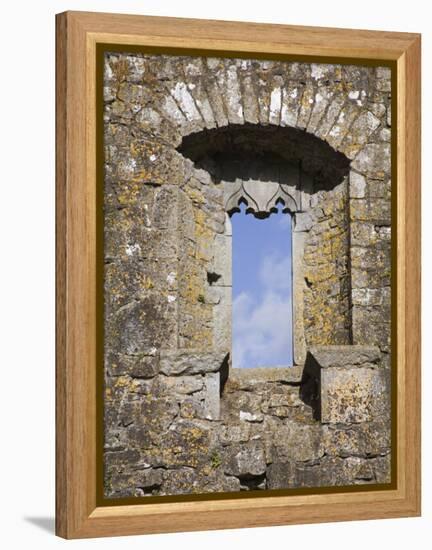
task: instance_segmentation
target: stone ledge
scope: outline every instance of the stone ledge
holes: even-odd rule
[[[353,345],[329,345],[327,346],[313,346],[309,351],[322,369],[337,367],[342,368],[354,368],[352,367],[368,364],[374,366],[379,363],[381,355],[379,348],[375,346]]]
[[[229,354],[225,351],[207,351],[199,349],[184,349],[170,350],[166,349],[160,351],[160,373],[169,376],[174,376],[182,374],[203,374],[213,372],[217,372],[224,368]]]
[[[229,378],[230,384],[235,384],[238,389],[247,389],[257,384],[272,382],[277,382],[291,384],[300,384],[303,372],[303,366],[294,366],[292,367],[265,367],[236,369],[232,369],[229,374]]]

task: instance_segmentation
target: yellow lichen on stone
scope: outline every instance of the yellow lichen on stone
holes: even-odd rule
[[[153,289],[154,287],[154,283],[152,279],[148,276],[144,275],[142,275],[142,285],[146,290]]]

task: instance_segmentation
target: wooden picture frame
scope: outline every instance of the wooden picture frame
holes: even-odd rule
[[[78,12],[57,14],[56,97],[57,103],[56,198],[56,312],[56,533],[63,538],[76,538],[247,527],[412,516],[420,515],[420,34],[335,29]],[[330,63],[339,60],[382,62],[394,70],[396,135],[393,142],[397,191],[396,219],[396,261],[393,265],[397,290],[394,316],[396,341],[395,354],[394,428],[396,433],[395,482],[388,490],[324,492],[235,499],[224,498],[176,502],[150,502],[143,504],[98,505],[97,420],[96,386],[97,329],[97,234],[101,215],[96,203],[96,51],[100,43],[161,48],[184,48],[202,51],[244,52],[251,55],[279,55]]]

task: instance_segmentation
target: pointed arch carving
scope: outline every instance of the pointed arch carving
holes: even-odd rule
[[[284,212],[296,213],[300,208],[295,198],[296,192],[295,188],[282,183],[271,181],[266,182],[250,180],[245,181],[237,180],[234,184],[226,183],[225,200],[224,206],[226,212],[230,215],[236,212],[240,212],[239,206],[243,203],[246,205],[248,213],[252,213],[256,218],[266,218],[272,213],[278,211],[278,205],[281,204]]]

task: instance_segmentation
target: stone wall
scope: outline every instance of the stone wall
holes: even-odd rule
[[[105,240],[105,495],[114,497],[389,482],[390,470],[390,166],[390,72],[384,68],[169,56],[112,54],[105,59],[105,183],[104,206]],[[281,185],[285,207],[293,214],[295,357],[296,367],[276,369],[230,369],[231,334],[230,329],[231,292],[227,195],[241,188],[251,189],[255,186]],[[295,184],[286,174],[296,172]]]
[[[106,442],[105,467],[106,493],[110,496],[137,496],[205,492],[311,487],[390,482],[390,428],[388,376],[380,361],[380,351],[377,347],[357,346],[323,346],[314,348],[309,352],[305,367],[248,369],[238,369],[232,372],[225,384],[223,398],[219,399],[219,366],[222,358],[215,354],[199,352],[171,352],[148,356],[134,368],[124,369],[110,389],[109,422],[117,428],[110,430]]]

